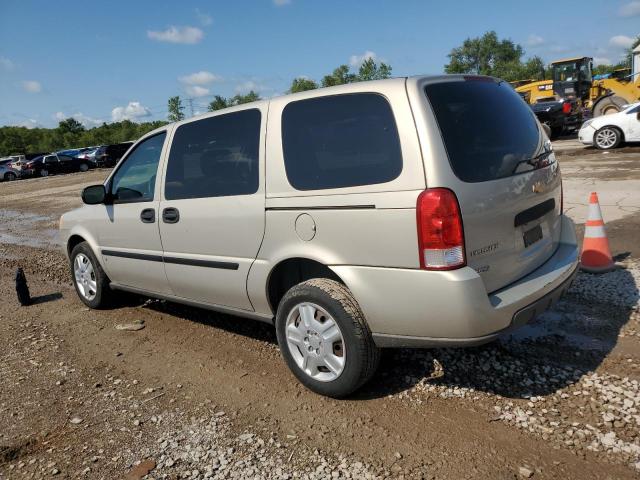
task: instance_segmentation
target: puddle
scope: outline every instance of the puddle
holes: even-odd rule
[[[36,213],[22,212],[6,209],[0,209],[0,244],[7,244],[32,247],[37,248],[57,248],[60,244],[58,230],[54,228],[50,228],[53,217]],[[6,254],[1,255],[6,258]]]

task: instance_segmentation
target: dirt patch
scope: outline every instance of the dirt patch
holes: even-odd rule
[[[354,396],[341,402],[307,392],[286,369],[278,350],[274,329],[269,325],[161,301],[129,298],[116,309],[90,312],[75,296],[66,258],[54,243],[25,245],[8,242],[0,245],[0,377],[0,442],[5,460],[0,463],[0,478],[121,478],[150,470],[149,478],[512,478],[525,471],[537,478],[603,478],[637,478],[640,469],[638,416],[640,368],[640,327],[635,292],[640,214],[606,223],[613,252],[625,254],[629,270],[606,277],[580,277],[571,295],[524,330],[486,346],[463,350],[386,350],[374,379]],[[0,234],[44,238],[58,215],[81,204],[78,195],[82,184],[97,183],[106,171],[0,184],[2,208],[51,217],[27,224],[13,219],[0,225]],[[589,177],[591,158],[599,168],[629,168],[631,181],[639,175],[623,158],[612,162],[592,156],[568,160],[563,175],[595,182],[608,181],[597,167]],[[18,266],[25,268],[35,305],[18,307],[12,275]],[[137,331],[117,330],[117,324],[145,324]]]

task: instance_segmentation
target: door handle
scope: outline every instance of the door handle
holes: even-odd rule
[[[149,208],[142,210],[140,214],[140,218],[143,223],[154,223],[155,221],[155,209]]]
[[[167,208],[164,208],[162,216],[164,222],[167,223],[176,223],[178,222],[180,217],[178,209],[171,207]]]

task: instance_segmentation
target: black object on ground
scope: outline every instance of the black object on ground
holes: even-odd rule
[[[16,276],[15,280],[16,284],[16,290],[19,302],[22,306],[26,306],[31,304],[31,298],[27,282],[26,277],[22,268],[18,268],[16,272]]]

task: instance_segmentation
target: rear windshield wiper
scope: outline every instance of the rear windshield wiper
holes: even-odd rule
[[[536,156],[528,159],[521,160],[516,163],[512,172],[514,175],[519,166],[524,163],[531,165],[534,169],[541,168],[540,164],[545,160],[553,153],[553,149],[549,149]]]

